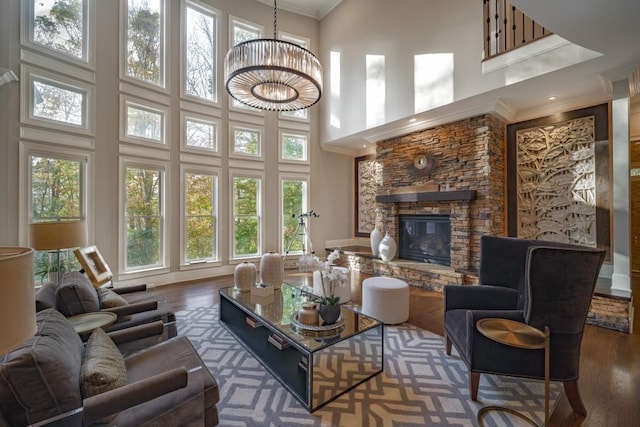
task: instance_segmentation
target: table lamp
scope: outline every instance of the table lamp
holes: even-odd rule
[[[43,222],[33,223],[29,224],[29,243],[31,247],[38,251],[52,251],[56,252],[57,258],[57,282],[61,281],[60,256],[61,250],[84,246],[86,245],[87,237],[86,225],[85,221],[79,220],[77,221],[63,221]]]
[[[0,247],[0,307],[0,355],[6,354],[19,346],[34,335],[36,331],[35,297],[33,273],[33,249],[17,247]]]

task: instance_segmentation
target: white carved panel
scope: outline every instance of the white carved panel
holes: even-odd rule
[[[590,116],[552,125],[520,130],[516,135],[517,141],[518,237],[578,244],[589,246],[596,246],[596,186],[595,163],[595,118]]]
[[[381,176],[379,172],[380,167],[374,158],[370,159],[364,159],[357,162],[357,216],[356,233],[369,233],[374,229],[376,215],[375,211],[376,207],[376,192],[379,180]]]

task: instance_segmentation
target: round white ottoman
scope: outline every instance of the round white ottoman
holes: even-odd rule
[[[386,324],[399,324],[407,321],[409,317],[409,285],[404,281],[399,279],[387,277],[372,277],[363,280],[362,287],[362,313],[381,321]]]

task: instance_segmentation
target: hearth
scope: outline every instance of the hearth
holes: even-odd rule
[[[451,266],[451,225],[449,215],[399,215],[399,258],[402,259]]]

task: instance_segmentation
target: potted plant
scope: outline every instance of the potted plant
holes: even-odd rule
[[[336,322],[340,315],[340,297],[336,295],[336,288],[340,286],[345,286],[347,282],[347,278],[345,273],[339,269],[334,269],[334,263],[340,256],[339,250],[334,250],[327,258],[324,262],[314,255],[303,260],[300,260],[299,265],[305,264],[304,268],[308,271],[318,271],[322,285],[322,295],[315,300],[319,303],[319,312],[326,324],[332,324]]]

